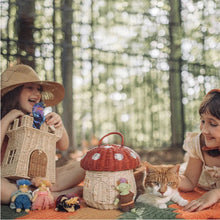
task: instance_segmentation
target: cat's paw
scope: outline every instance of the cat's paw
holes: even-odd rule
[[[144,195],[140,195],[137,199],[136,202],[139,202],[146,203],[146,197],[145,199]]]
[[[166,209],[167,207],[167,205],[165,204],[158,204],[157,207],[161,209]]]
[[[182,200],[178,202],[178,205],[182,206],[186,206],[189,202],[188,200],[182,199]]]

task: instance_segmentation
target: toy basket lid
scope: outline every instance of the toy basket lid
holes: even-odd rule
[[[118,132],[110,132],[104,136],[100,139],[97,147],[95,147],[87,152],[81,160],[80,164],[83,169],[91,171],[120,171],[133,169],[139,166],[140,162],[140,158],[139,156],[135,151],[128,147],[124,146],[124,138],[122,134]],[[115,144],[113,144],[101,145],[103,139],[108,136],[114,134],[116,134],[121,136],[121,145]]]

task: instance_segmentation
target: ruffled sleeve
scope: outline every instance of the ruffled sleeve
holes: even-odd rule
[[[187,134],[186,132],[186,137],[184,141],[183,148],[188,154],[189,157],[192,157],[197,159],[201,159],[201,156],[199,152],[200,150],[200,133],[188,132]]]

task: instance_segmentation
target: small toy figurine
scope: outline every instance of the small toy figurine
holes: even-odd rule
[[[120,192],[114,203],[114,205],[116,205],[120,204],[120,208],[123,212],[127,212],[131,210],[131,212],[135,212],[135,206],[133,198],[134,198],[134,193],[128,190],[132,187],[131,186],[128,182],[126,178],[120,178],[120,180],[118,182],[118,186],[116,186],[116,189]]]
[[[80,208],[80,204],[79,197],[78,197],[75,195],[62,195],[58,197],[56,201],[56,206],[55,211],[70,212],[74,212],[78,209]]]
[[[16,182],[19,189],[12,194],[11,199],[10,208],[12,209],[16,209],[16,212],[20,213],[23,208],[27,214],[30,210],[31,206],[32,193],[28,188],[31,184],[32,183],[28,180],[24,179],[19,179],[21,180],[17,180]]]
[[[53,207],[54,205],[54,199],[49,189],[49,186],[51,186],[51,183],[46,179],[39,177],[37,177],[32,180],[33,185],[34,185],[39,188],[33,192],[32,206],[31,209],[34,210],[38,210],[49,209]]]
[[[33,127],[39,129],[40,129],[41,126],[44,122],[45,121],[44,110],[45,107],[43,102],[39,102],[41,103],[37,103],[33,106],[32,110],[32,114],[31,114],[33,117],[34,118],[33,123]]]

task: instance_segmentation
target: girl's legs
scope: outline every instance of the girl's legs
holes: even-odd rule
[[[56,198],[58,196],[62,194],[76,193],[80,196],[82,196],[82,186],[76,186],[84,180],[85,174],[85,170],[80,167],[80,163],[77,161],[72,161],[67,164],[63,166],[56,169],[56,182],[51,188],[52,195]],[[4,204],[9,204],[10,202],[11,194],[17,190],[18,190],[16,183],[11,183],[8,179],[4,178],[1,177],[1,203]]]
[[[51,193],[55,200],[59,197],[58,196],[62,195],[75,194],[76,194],[80,197],[84,196],[83,195],[83,186],[75,186],[75,187],[67,189],[68,190],[59,191],[55,192],[51,192]]]
[[[61,167],[56,168],[56,183],[50,188],[53,196],[58,197],[55,195],[67,194],[72,193],[76,193],[80,195],[82,194],[82,187],[78,186],[77,185],[83,181],[85,176],[85,170],[80,167],[80,162],[76,161],[72,161]]]
[[[13,183],[8,180],[8,179],[1,177],[1,204],[8,204],[10,203],[10,199],[13,192],[17,191],[18,189],[16,185],[16,183]]]

